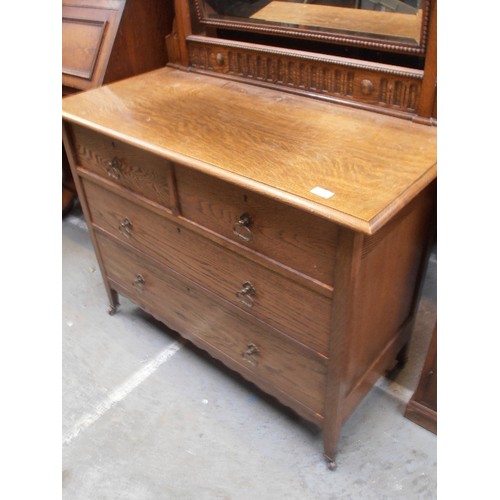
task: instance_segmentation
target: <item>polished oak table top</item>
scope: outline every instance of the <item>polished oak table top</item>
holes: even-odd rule
[[[366,234],[373,234],[436,178],[436,128],[385,115],[209,76],[194,74],[167,67],[63,99],[63,118],[86,126],[179,163],[251,189]]]

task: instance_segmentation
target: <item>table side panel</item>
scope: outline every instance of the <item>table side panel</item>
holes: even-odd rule
[[[354,319],[355,325],[352,332],[348,373],[348,392],[358,384],[388,345],[395,342],[395,336],[405,334],[404,324],[411,326],[411,318],[415,312],[416,292],[421,275],[422,260],[428,247],[435,198],[432,184],[405,209],[403,213],[374,236],[365,238],[363,252],[359,273],[359,285],[354,300]]]

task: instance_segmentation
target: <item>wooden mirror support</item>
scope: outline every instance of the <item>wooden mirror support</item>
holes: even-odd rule
[[[230,31],[213,30],[212,23],[205,21],[201,28],[185,0],[176,0],[176,17],[173,31],[168,38],[169,65],[179,68],[276,89],[352,106],[432,125],[436,123],[436,1],[432,0],[426,3],[423,44],[413,52],[419,55],[417,63],[399,59],[398,53],[405,51],[404,46],[384,43],[384,60],[398,63],[380,62],[379,42],[371,42],[373,51],[355,52],[348,57],[317,51],[325,49],[325,45],[310,46],[304,38],[300,37],[285,45],[282,38],[270,37],[257,41],[246,33],[254,27],[246,25],[246,31]],[[354,42],[333,37],[327,47],[334,47],[339,54]]]

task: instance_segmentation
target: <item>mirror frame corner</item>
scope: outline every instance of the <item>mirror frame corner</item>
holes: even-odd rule
[[[384,40],[383,38],[360,34],[349,35],[344,33],[340,34],[319,30],[308,30],[304,28],[295,28],[280,26],[276,24],[250,23],[236,19],[212,19],[205,15],[203,0],[191,0],[194,7],[193,11],[198,24],[209,30],[222,29],[285,37],[290,37],[313,41],[318,41],[343,46],[351,46],[374,50],[380,50],[385,52],[398,53],[421,57],[425,56],[429,37],[429,27],[432,10],[435,0],[424,0],[423,7],[420,43],[416,44]]]

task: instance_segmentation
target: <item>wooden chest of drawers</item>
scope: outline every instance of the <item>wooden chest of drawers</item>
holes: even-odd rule
[[[118,293],[127,296],[138,305],[324,430],[325,457],[333,463],[341,426],[381,374],[403,356],[410,335],[424,269],[435,200],[435,130],[391,118],[317,102],[299,97],[165,68],[63,100],[65,142],[113,313],[118,305]]]

